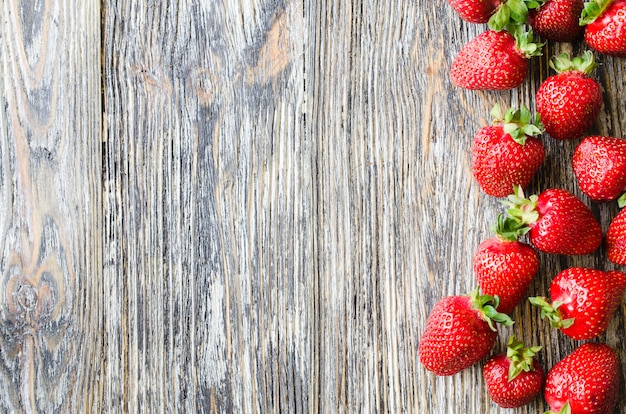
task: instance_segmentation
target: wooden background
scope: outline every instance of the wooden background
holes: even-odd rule
[[[496,200],[483,194],[472,178],[470,168],[471,138],[488,121],[492,104],[534,106],[534,90],[549,73],[548,58],[559,51],[584,51],[584,44],[548,44],[543,57],[533,59],[526,83],[511,92],[469,92],[452,87],[447,70],[458,49],[486,27],[462,23],[444,1],[406,0],[296,0],[190,1],[0,0],[0,412],[308,412],[537,413],[547,409],[542,399],[520,410],[500,410],[488,400],[479,365],[449,378],[435,378],[418,363],[417,344],[430,308],[444,295],[467,293],[475,286],[470,259],[502,208]],[[578,345],[538,320],[538,312],[524,304],[514,312],[515,327],[502,329],[494,351],[500,351],[510,334],[545,347],[539,358],[547,369]],[[559,186],[574,192],[590,205],[605,229],[618,206],[591,203],[578,190],[569,162],[576,142],[556,142],[545,136],[547,159],[528,192]],[[604,87],[604,106],[593,133],[625,136],[624,60],[598,57],[602,64],[595,74]],[[551,276],[572,265],[612,269],[601,249],[596,255],[573,258],[541,255],[542,266],[530,293],[545,295]],[[626,308],[622,305],[601,341],[616,347],[626,369]],[[626,413],[626,401],[622,395],[617,412]]]

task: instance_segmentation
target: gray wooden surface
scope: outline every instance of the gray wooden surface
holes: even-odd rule
[[[487,397],[479,365],[452,377],[435,378],[418,363],[417,344],[430,308],[444,295],[468,293],[475,285],[470,259],[501,209],[498,201],[483,194],[470,175],[470,155],[472,134],[488,121],[492,104],[534,106],[534,91],[549,72],[547,61],[555,52],[582,50],[583,45],[549,44],[543,57],[533,59],[526,83],[511,92],[469,92],[452,87],[446,71],[459,48],[486,27],[462,23],[445,2],[324,0],[187,1],[1,0],[0,15],[0,412],[302,412],[539,413],[547,408],[542,399],[520,410],[499,410]],[[545,347],[539,358],[547,369],[579,344],[548,328],[527,304],[514,311],[515,327],[500,330],[499,351],[510,334]],[[546,139],[547,159],[529,192],[558,185],[582,196],[606,228],[617,207],[590,203],[578,190],[569,161],[576,143]],[[604,107],[593,132],[625,136],[624,60],[602,57],[597,76],[605,91]],[[572,258],[542,255],[541,271],[530,292],[545,295],[551,276],[572,265],[612,268],[601,250],[596,255]],[[626,372],[626,307],[621,306],[602,340],[618,349]],[[626,412],[623,396],[617,412]]]

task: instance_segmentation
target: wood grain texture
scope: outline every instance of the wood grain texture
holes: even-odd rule
[[[309,383],[311,368],[313,236],[312,138],[304,135],[303,53],[305,38],[302,4],[275,2],[241,2],[164,3],[154,2],[111,2],[105,10],[105,105],[107,109],[106,156],[106,279],[108,286],[106,329],[108,347],[105,392],[112,411],[145,409],[178,412],[231,412],[306,411],[310,403]]]
[[[98,405],[97,379],[100,368],[101,300],[100,281],[101,269],[101,129],[99,49],[100,43],[99,4],[90,0],[76,4],[63,1],[2,1],[0,5],[1,26],[0,35],[0,230],[0,412],[58,412],[81,411]]]
[[[430,310],[442,296],[466,293],[475,287],[470,259],[503,207],[482,192],[471,176],[471,139],[488,121],[493,104],[534,107],[534,92],[550,71],[547,58],[561,51],[580,52],[584,44],[548,44],[542,57],[532,59],[528,79],[520,88],[506,92],[470,92],[453,87],[447,70],[460,47],[486,28],[462,22],[444,1],[435,6],[422,0],[374,1],[247,0],[243,1],[111,1],[77,7],[58,1],[1,2],[0,59],[0,235],[2,286],[0,301],[0,411],[49,412],[291,412],[539,413],[548,409],[541,398],[520,410],[504,410],[489,401],[479,364],[452,377],[436,378],[418,363],[417,344]],[[559,186],[572,191],[589,205],[606,229],[618,206],[593,203],[579,191],[569,162],[577,142],[557,142],[546,136],[547,159],[528,192]],[[515,326],[501,329],[494,352],[502,349],[510,334],[545,347],[539,358],[547,369],[579,345],[540,322],[538,312],[525,304],[514,311]],[[592,132],[625,136],[624,60],[599,57],[602,64],[595,75],[604,87],[604,107]],[[554,274],[572,265],[611,269],[602,249],[594,255],[568,258],[541,254],[541,270],[529,293],[545,295]],[[619,350],[626,382],[626,308],[622,305],[602,340]],[[616,413],[626,412],[623,395]]]

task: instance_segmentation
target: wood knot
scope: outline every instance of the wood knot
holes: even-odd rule
[[[8,285],[8,290],[10,293],[7,298],[9,310],[13,319],[23,321],[17,325],[33,323],[37,324],[48,322],[56,305],[57,299],[55,293],[56,289],[54,285],[54,280],[44,274],[37,282],[25,276],[17,275],[10,279]]]

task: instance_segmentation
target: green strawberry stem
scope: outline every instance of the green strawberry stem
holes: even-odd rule
[[[499,323],[505,326],[511,326],[514,322],[507,314],[500,313],[496,310],[499,304],[499,298],[496,296],[482,295],[479,288],[475,288],[469,295],[472,304],[472,308],[478,311],[483,319],[487,322],[489,326],[493,331],[497,330],[494,323]]]
[[[506,26],[505,30],[515,38],[517,48],[525,57],[529,59],[534,56],[542,56],[542,49],[545,43],[539,43],[535,42],[534,32],[531,27],[525,27],[527,25],[510,23]]]
[[[520,374],[523,372],[529,372],[534,370],[533,361],[534,356],[541,350],[542,346],[536,346],[525,348],[523,342],[519,341],[513,336],[511,336],[507,345],[507,357],[510,362],[508,377],[509,382],[515,379]]]
[[[626,193],[623,194],[623,195],[619,197],[617,201],[620,208],[622,208],[626,206]]]
[[[535,121],[532,123],[532,114],[525,106],[521,106],[519,109],[510,107],[503,115],[499,104],[495,104],[490,113],[494,119],[494,124],[502,124],[504,132],[508,134],[520,145],[524,145],[528,136],[535,136],[540,135],[543,131],[543,125],[539,114],[535,114]]]
[[[561,313],[558,309],[563,303],[559,301],[556,301],[550,304],[545,297],[528,297],[531,304],[540,308],[541,312],[541,318],[548,320],[552,327],[559,329],[564,328],[568,328],[572,326],[574,322],[574,318],[564,319],[563,318]]]
[[[506,199],[500,202],[505,206],[508,207],[507,213],[511,219],[517,221],[520,227],[529,227],[529,225],[536,222],[539,218],[539,214],[536,209],[538,199],[538,195],[533,195],[527,198],[524,196],[523,189],[518,185],[514,186],[513,194],[509,195]]]
[[[552,411],[548,411],[543,414],[571,414],[571,408],[569,402],[569,400],[561,409],[558,413]]]
[[[498,31],[504,30],[508,24],[513,23],[524,24],[528,22],[527,18],[530,9],[537,9],[543,5],[545,1],[543,0],[507,0],[499,5],[496,12],[491,17],[488,23],[490,29]]]
[[[498,237],[503,240],[510,241],[518,241],[520,237],[526,234],[530,229],[529,227],[518,221],[509,217],[503,213],[500,213],[495,224],[491,226],[490,231]]]
[[[606,9],[614,0],[592,0],[585,3],[581,16],[579,20],[579,25],[584,26],[590,24],[603,14]]]
[[[572,71],[579,71],[587,75],[591,74],[596,68],[598,66],[591,51],[588,50],[579,56],[570,59],[569,53],[562,53],[557,56],[553,56],[549,63],[550,67],[558,73],[562,73]]]

